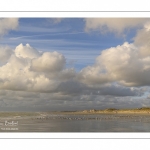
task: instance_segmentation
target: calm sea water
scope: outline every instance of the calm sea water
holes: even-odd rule
[[[116,115],[65,115],[60,115],[56,115],[36,116],[37,117],[32,116],[28,117],[21,117],[15,118],[17,117],[5,118],[0,118],[0,132],[150,132],[150,115]]]

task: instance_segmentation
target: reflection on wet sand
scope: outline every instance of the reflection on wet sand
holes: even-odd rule
[[[150,132],[150,115],[146,115],[122,114],[91,114],[86,115],[80,114],[61,114],[39,113],[36,115],[21,115],[21,114],[16,117],[15,115],[10,117],[8,116],[0,117],[0,132]],[[4,123],[5,121],[10,122],[18,122],[17,127],[16,125],[14,129],[12,125],[11,128],[8,126],[6,127]],[[17,129],[19,130],[14,130]]]
[[[100,120],[98,121],[105,120],[116,120],[118,119],[121,120],[119,119],[124,120],[139,121],[141,122],[142,121],[146,122],[144,121],[150,121],[150,116],[148,115],[140,115],[142,116],[136,115],[108,115],[104,114],[106,115],[53,115],[42,117],[38,116],[34,118],[31,119],[33,120],[37,120],[35,119],[40,120]]]

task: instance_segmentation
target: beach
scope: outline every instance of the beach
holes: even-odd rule
[[[150,132],[150,117],[149,113],[145,112],[129,112],[125,111],[117,112],[119,113],[104,111],[106,112],[83,112],[80,111],[76,112],[24,112],[1,112],[0,115],[0,132]]]

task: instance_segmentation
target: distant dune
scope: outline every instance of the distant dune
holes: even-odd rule
[[[97,110],[93,109],[91,110],[75,111],[55,111],[51,112],[53,111],[43,112],[0,112],[0,118],[3,117],[14,117],[20,119],[18,118],[25,117],[39,116],[43,117],[49,114],[82,114],[86,115],[91,114],[150,114],[150,107],[142,107],[142,108],[126,109],[120,109],[110,108],[102,110]]]
[[[143,108],[138,108],[134,109],[136,108],[132,109],[120,109],[110,108],[102,110],[96,110],[94,109],[90,110],[76,111],[64,111],[61,113],[68,113],[66,114],[71,113],[72,113],[75,114],[73,113],[78,114],[99,114],[104,113],[102,114],[113,113],[113,114],[120,113],[126,113],[131,114],[129,113],[134,114],[134,113],[145,114],[150,114],[150,107],[141,107]]]

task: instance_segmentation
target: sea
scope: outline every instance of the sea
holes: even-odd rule
[[[19,115],[15,116],[8,117],[10,116],[0,116],[0,132],[62,132],[60,133],[67,132],[118,132],[150,132],[150,116],[148,113],[147,115],[141,114],[140,115],[136,114],[95,114],[87,115],[81,114],[83,115],[71,114],[50,114],[42,113],[38,115],[23,116]]]

